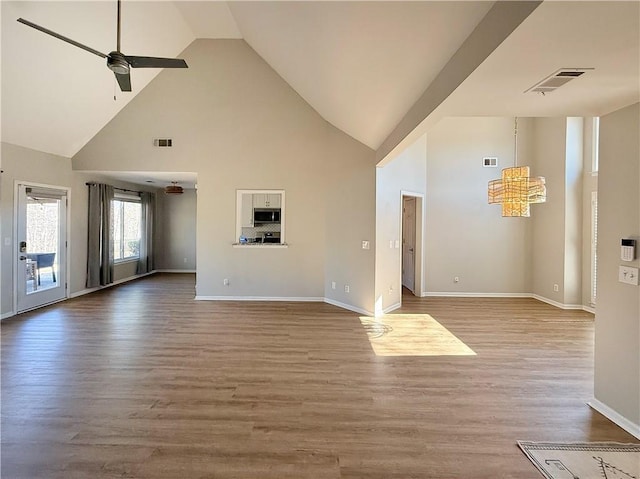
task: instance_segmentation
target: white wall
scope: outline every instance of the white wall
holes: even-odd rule
[[[401,279],[402,259],[401,231],[402,213],[402,192],[426,194],[427,137],[423,135],[415,143],[408,147],[392,161],[384,166],[376,168],[376,280],[375,291],[377,312],[383,311],[400,304],[402,291]],[[422,291],[418,289],[415,294],[420,295]],[[416,286],[422,287],[420,280]],[[418,223],[422,226],[422,217]],[[398,241],[399,247],[394,247]]]
[[[426,294],[454,294],[459,295],[480,293],[497,294],[526,294],[530,292],[529,275],[530,250],[528,232],[529,218],[502,218],[500,205],[488,205],[487,192],[488,181],[500,178],[502,168],[513,166],[514,156],[514,118],[475,117],[471,118],[444,118],[427,134],[427,169],[425,241]],[[519,165],[528,162],[527,121],[519,120]],[[499,158],[499,168],[483,168],[482,159],[487,156]],[[453,282],[455,276],[459,277],[460,283]]]
[[[372,311],[374,298],[374,250],[362,251],[361,241],[367,239],[374,243],[375,225],[375,155],[373,151],[328,124],[242,40],[196,40],[182,55],[191,66],[187,71],[163,72],[73,158],[74,168],[81,170],[128,170],[193,171],[198,173],[197,224],[197,295],[203,297],[327,298],[362,310]],[[286,238],[289,248],[235,248],[236,189],[283,189],[286,193]],[[175,146],[170,149],[153,148],[151,140],[161,134],[173,137]],[[326,288],[330,281],[349,285],[351,293]],[[229,286],[222,285],[225,278],[229,279]]]
[[[598,183],[599,204],[598,245],[598,293],[596,311],[595,338],[595,398],[634,425],[640,435],[640,287],[618,282],[618,266],[624,264],[640,268],[640,259],[628,264],[620,260],[620,240],[625,237],[640,240],[640,128],[640,104],[635,104],[600,118],[600,163]]]
[[[161,192],[157,193],[156,200],[158,215],[156,225],[156,245],[157,251],[156,255],[155,268],[161,270],[195,271],[196,265],[196,204],[197,198],[195,189],[185,189],[182,195],[166,195]]]

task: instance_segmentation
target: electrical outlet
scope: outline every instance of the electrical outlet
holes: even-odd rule
[[[344,287],[344,291],[345,293],[349,293],[350,292],[350,288],[349,285],[345,285]]]
[[[454,283],[459,283],[460,281],[459,277],[457,276],[455,276],[454,279]]]
[[[362,241],[362,249],[369,250],[370,248],[370,242],[365,240],[366,241]]]
[[[336,283],[337,282],[333,281],[332,280],[331,285],[332,290],[335,290],[336,288]]]
[[[634,267],[623,266],[619,266],[619,281],[623,283],[637,286],[639,283],[638,279],[639,269]]]
[[[188,261],[188,260],[185,256],[184,261],[185,265]]]
[[[553,290],[554,292],[558,292],[559,290],[559,286],[558,284],[554,284],[553,286]]]
[[[226,278],[223,280],[223,284],[226,286],[229,286],[230,283],[228,278]]]

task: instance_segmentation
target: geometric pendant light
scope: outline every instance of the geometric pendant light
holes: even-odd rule
[[[529,166],[517,167],[517,117],[515,120],[515,154],[514,167],[503,169],[501,179],[490,181],[488,185],[488,200],[489,204],[502,204],[502,217],[530,217],[530,204],[535,203],[544,203],[546,199],[545,177],[529,177]]]

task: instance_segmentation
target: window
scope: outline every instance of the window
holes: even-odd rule
[[[594,117],[593,120],[592,139],[593,137],[592,148],[592,173],[595,174],[598,172],[599,164],[599,123],[600,117]]]
[[[114,261],[118,262],[140,258],[139,257],[141,228],[141,204],[139,200],[119,198],[113,200],[112,205],[113,226],[114,238]]]
[[[597,192],[592,192],[591,205],[591,301],[591,305],[595,306],[596,302],[597,286],[597,211],[598,205],[597,196]]]

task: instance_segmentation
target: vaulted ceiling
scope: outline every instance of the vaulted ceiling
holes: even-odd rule
[[[195,38],[242,38],[327,121],[373,149],[378,149],[412,108],[448,63],[493,6],[489,1],[450,2],[432,1],[398,2],[268,1],[256,2],[124,1],[122,8],[122,52],[131,55],[177,57]],[[640,5],[639,1],[611,2],[546,1],[539,6],[450,94],[430,113],[432,122],[445,115],[495,115],[516,116],[600,115],[639,100],[640,92]],[[133,93],[120,93],[113,76],[101,58],[16,22],[20,16],[107,54],[116,48],[116,2],[87,1],[39,2],[2,2],[2,141],[70,157],[82,147],[161,71],[140,68],[132,71]],[[594,69],[545,97],[524,91],[559,68],[590,67]]]

